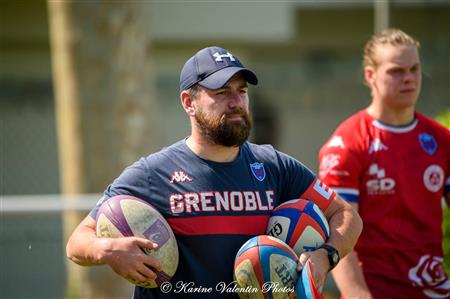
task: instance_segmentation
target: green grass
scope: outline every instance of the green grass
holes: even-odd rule
[[[438,115],[435,119],[440,123],[445,126],[445,127],[450,128],[450,109],[448,109],[448,110]]]
[[[445,207],[443,213],[443,220],[444,218],[443,225],[443,238],[444,258],[444,266],[445,268],[447,273],[450,273],[450,209],[447,207]]]
[[[444,266],[447,273],[450,273],[450,210],[448,206],[446,206],[443,211],[443,237],[444,259]],[[436,120],[446,127],[450,129],[450,108],[448,110],[436,116]]]

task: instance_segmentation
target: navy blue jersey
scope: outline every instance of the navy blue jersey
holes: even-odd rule
[[[161,212],[172,228],[178,244],[180,256],[177,272],[171,280],[173,287],[172,291],[165,294],[159,289],[135,288],[134,299],[151,298],[219,298],[237,298],[237,294],[217,291],[215,289],[233,282],[233,270],[235,254],[245,241],[254,236],[264,234],[271,211],[274,207],[285,201],[300,197],[312,200],[324,210],[334,197],[334,193],[321,184],[310,170],[294,158],[277,151],[271,145],[257,145],[246,142],[241,147],[238,157],[233,162],[221,163],[205,160],[194,154],[182,140],[159,152],[139,160],[127,168],[105,191],[104,199],[121,194],[131,195],[147,201]],[[202,293],[197,290],[189,293],[190,288],[181,289],[183,284],[198,288],[212,288],[211,292]],[[95,218],[101,202],[89,214]],[[180,293],[173,292],[178,288]]]

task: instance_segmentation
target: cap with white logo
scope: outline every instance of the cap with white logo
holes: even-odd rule
[[[199,51],[185,63],[180,75],[180,91],[188,89],[194,85],[197,84],[212,90],[218,89],[224,86],[234,74],[241,72],[248,83],[255,85],[259,82],[255,74],[251,71],[245,68],[240,61],[227,50],[216,46],[212,46],[203,49]]]

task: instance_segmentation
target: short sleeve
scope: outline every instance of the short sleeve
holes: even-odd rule
[[[363,167],[362,164],[362,160],[355,145],[350,142],[353,140],[346,140],[335,133],[325,145],[321,149],[319,153],[319,177],[325,184],[334,189],[341,197],[350,202],[359,202],[359,181]]]
[[[103,202],[109,198],[118,195],[130,195],[134,196],[138,198],[145,199],[149,197],[149,191],[150,179],[148,173],[148,169],[145,164],[145,158],[140,159],[128,167],[121,173],[119,177],[114,180],[113,183],[108,186],[103,195],[96,205],[90,213],[90,217],[96,218],[97,212]]]
[[[334,198],[335,193],[320,181],[310,169],[297,160],[285,154],[279,153],[280,164],[282,165],[283,173],[283,199],[287,200],[291,199],[300,198],[306,199],[312,201],[320,207],[322,211],[325,211]]]

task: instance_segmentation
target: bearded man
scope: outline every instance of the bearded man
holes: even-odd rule
[[[130,195],[146,201],[158,209],[170,225],[176,237],[180,254],[178,269],[171,281],[174,289],[160,288],[150,289],[136,286],[133,298],[238,298],[238,293],[221,292],[218,285],[232,285],[234,259],[238,250],[248,239],[265,233],[270,214],[274,207],[288,200],[301,197],[313,201],[322,209],[330,224],[330,237],[323,247],[300,256],[300,264],[304,265],[308,259],[314,267],[313,277],[318,289],[322,286],[328,271],[337,264],[339,255],[344,256],[351,251],[362,229],[361,220],[353,208],[320,182],[312,172],[297,160],[276,150],[271,145],[258,145],[247,142],[252,123],[249,111],[248,83],[256,85],[258,80],[255,74],[244,67],[238,59],[227,50],[217,47],[209,47],[199,51],[185,63],[180,76],[180,101],[191,122],[191,135],[164,149],[139,160],[129,167],[106,189],[103,198],[74,231],[67,245],[67,255],[74,262],[81,265],[107,264],[117,273],[125,278],[140,282],[156,279],[161,266],[159,261],[145,254],[140,248],[152,250],[157,247],[148,240],[135,237],[102,239],[95,236],[97,212],[103,201],[115,195]],[[187,283],[192,290],[211,290],[188,295],[176,287]]]

